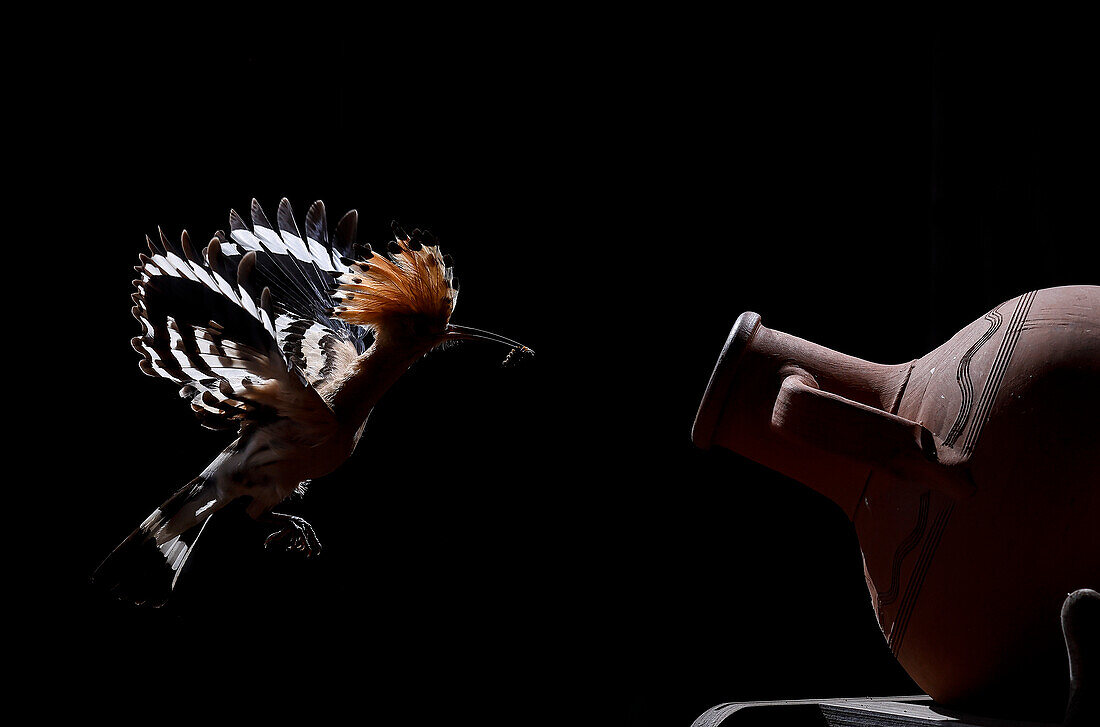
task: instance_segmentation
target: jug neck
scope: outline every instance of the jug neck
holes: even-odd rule
[[[837,503],[851,519],[872,470],[866,463],[784,435],[772,425],[773,410],[784,378],[794,370],[812,379],[820,389],[873,408],[889,412],[896,408],[911,365],[884,366],[849,356],[786,333],[762,327],[758,314],[745,313],[737,320],[720,357],[697,416],[692,438],[703,449],[715,445],[727,448],[801,482]]]

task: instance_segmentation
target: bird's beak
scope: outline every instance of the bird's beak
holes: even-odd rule
[[[534,351],[528,347],[518,342],[498,334],[470,327],[448,324],[445,331],[445,340],[479,340],[493,342],[505,345],[513,349],[506,361],[510,360],[513,354],[517,352],[528,355],[534,355]]]

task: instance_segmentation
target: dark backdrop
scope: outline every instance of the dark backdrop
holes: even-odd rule
[[[64,558],[48,575],[66,591],[51,626],[40,635],[45,673],[65,680],[63,708],[117,715],[203,713],[214,705],[263,716],[503,723],[548,715],[613,724],[686,726],[701,710],[722,701],[918,692],[888,654],[866,597],[858,546],[844,515],[814,492],[730,453],[696,451],[688,439],[694,412],[730,325],[744,309],[762,314],[765,324],[863,358],[894,364],[922,355],[1003,299],[1050,285],[1100,282],[1088,254],[1096,243],[1094,165],[1087,155],[1093,51],[1066,28],[867,30],[846,19],[815,19],[800,27],[763,19],[595,17],[317,18],[304,13],[273,22],[175,17],[135,30],[99,16],[80,18],[51,52],[41,159],[53,247],[83,290],[63,303],[60,326],[89,355],[62,361],[68,447],[53,454],[62,484]],[[264,530],[229,511],[214,518],[167,607],[146,611],[113,602],[85,585],[97,562],[162,500],[204,467],[228,437],[200,429],[170,383],[141,376],[127,340],[140,329],[129,314],[131,266],[156,225],[204,240],[255,196],[270,210],[287,195],[302,218],[310,201],[324,199],[332,218],[356,206],[363,240],[383,240],[392,218],[437,232],[464,285],[454,321],[500,331],[539,351],[526,366],[502,369],[503,350],[470,344],[427,357],[378,405],[355,457],[287,509],[312,521],[326,549],[315,562],[261,551]]]

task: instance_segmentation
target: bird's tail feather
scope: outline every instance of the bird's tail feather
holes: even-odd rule
[[[99,565],[92,577],[92,581],[107,588],[120,598],[139,604],[162,605],[170,594],[210,516],[224,504],[219,500],[214,479],[200,476],[183,487],[158,508]]]

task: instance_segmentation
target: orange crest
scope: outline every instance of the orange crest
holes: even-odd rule
[[[457,285],[448,259],[444,259],[435,239],[428,233],[415,230],[409,235],[395,225],[395,241],[389,241],[388,256],[374,253],[366,246],[361,258],[347,261],[347,270],[337,278],[338,286],[335,290],[333,316],[345,322],[362,326],[376,327],[387,318],[398,316],[422,316],[438,321],[440,329],[447,324],[457,299]]]

